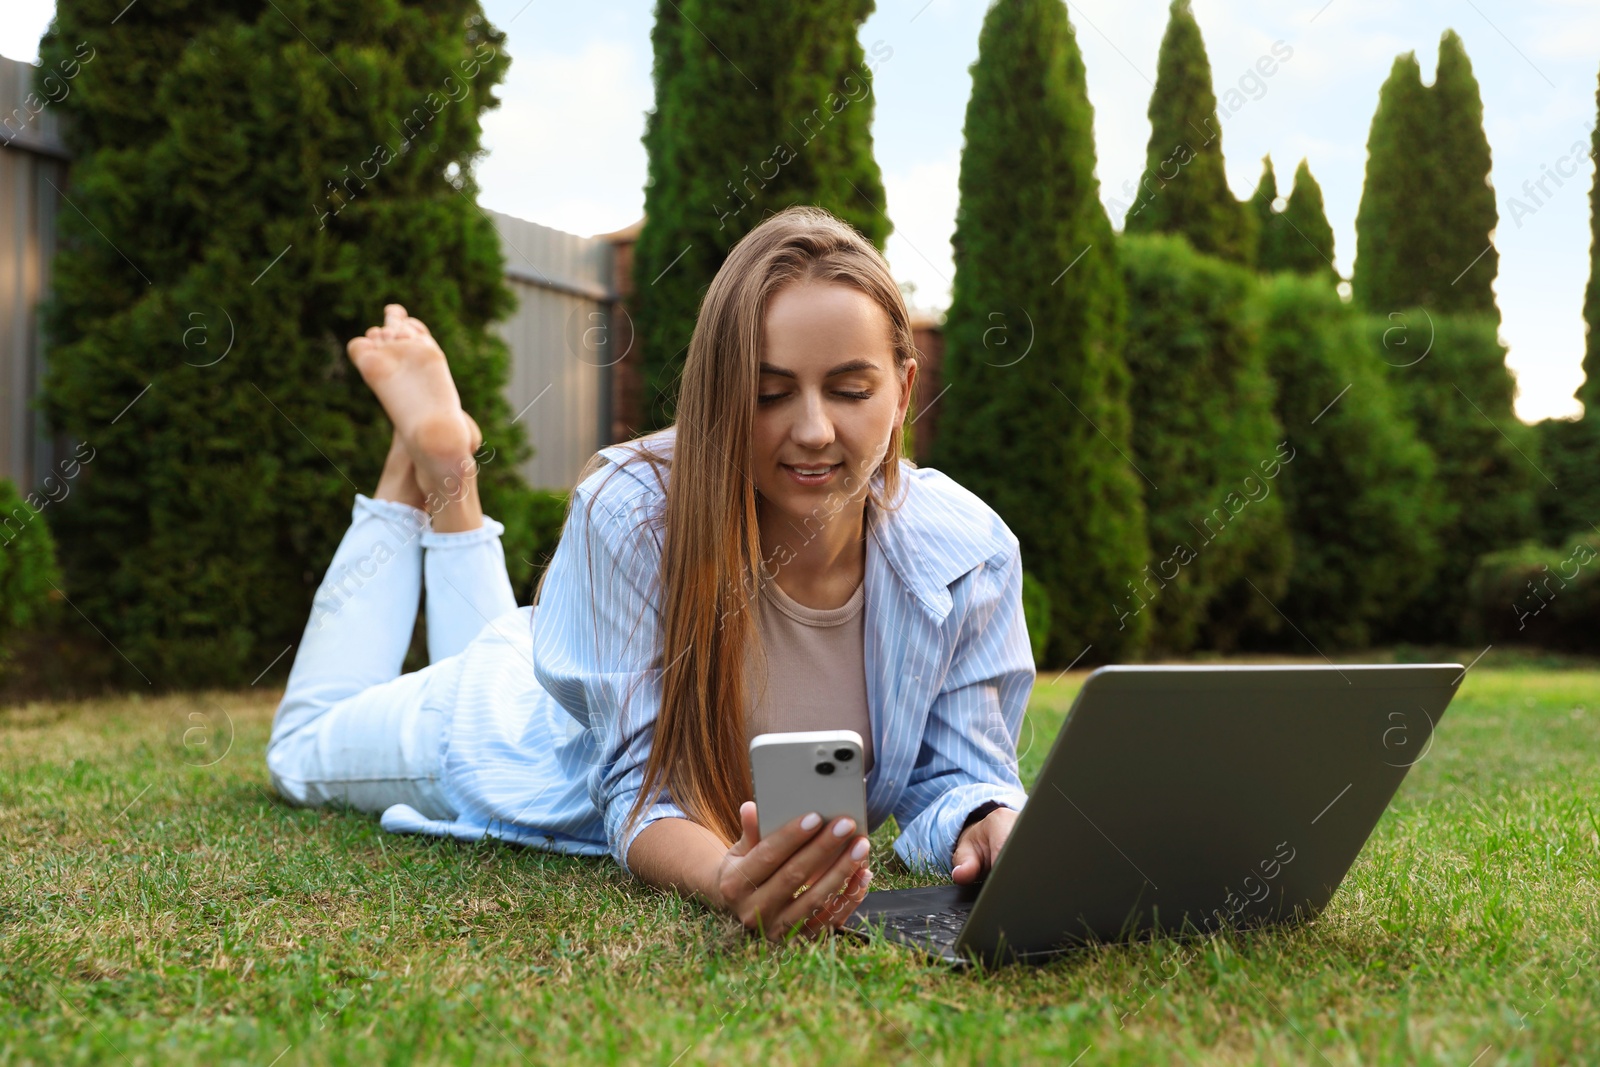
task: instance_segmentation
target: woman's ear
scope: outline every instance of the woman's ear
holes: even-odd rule
[[[899,421],[903,422],[908,412],[910,399],[913,394],[915,381],[918,371],[918,365],[915,357],[909,357],[903,365],[904,381],[899,407]]]

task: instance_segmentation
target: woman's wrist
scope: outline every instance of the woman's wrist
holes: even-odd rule
[[[960,830],[958,836],[993,812],[1006,806],[997,801],[990,800],[971,811],[967,816]]]
[[[645,827],[635,836],[628,852],[628,867],[637,879],[657,887],[695,896],[712,907],[727,911],[729,905],[720,890],[721,866],[728,846],[706,827],[685,818],[668,817],[656,820]]]

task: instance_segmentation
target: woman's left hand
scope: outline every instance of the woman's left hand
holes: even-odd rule
[[[1018,816],[1018,812],[1000,806],[960,834],[953,855],[952,880],[959,885],[969,884],[983,877],[989,870],[998,856]]]

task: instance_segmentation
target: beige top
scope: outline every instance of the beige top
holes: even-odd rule
[[[762,580],[758,626],[766,655],[767,677],[763,689],[758,654],[747,657],[746,674],[749,704],[746,717],[747,739],[762,733],[819,730],[854,730],[863,740],[863,770],[872,768],[873,750],[864,658],[864,580],[844,605],[829,610],[804,606],[788,596],[774,580]]]

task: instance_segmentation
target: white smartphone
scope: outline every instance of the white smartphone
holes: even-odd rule
[[[868,832],[861,735],[851,730],[766,733],[752,739],[749,747],[760,836],[765,837],[796,817],[815,812],[823,817],[825,824],[842,815],[854,819],[858,835]]]

